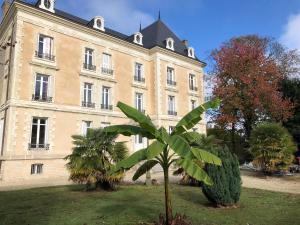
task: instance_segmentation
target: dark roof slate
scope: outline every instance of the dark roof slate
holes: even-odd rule
[[[160,18],[150,25],[146,27],[140,31],[143,36],[143,47],[150,49],[156,46],[158,46],[162,48],[166,48],[166,39],[171,37],[174,41],[174,52],[184,56],[188,57],[187,47],[182,42],[166,25]],[[55,8],[55,15],[59,16],[82,25],[87,26],[94,29],[91,22],[61,10]],[[105,26],[105,33],[123,40],[129,42],[133,42],[134,34],[129,36],[111,29]],[[31,2],[27,2],[23,0],[14,0],[37,8],[39,0],[35,3]],[[195,58],[196,61],[200,61],[199,59]],[[44,10],[40,9],[46,12],[48,12]],[[98,31],[101,32],[103,31]]]

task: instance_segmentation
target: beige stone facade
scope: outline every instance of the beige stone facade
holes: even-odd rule
[[[63,158],[71,152],[72,146],[71,135],[83,133],[84,121],[91,121],[91,127],[99,127],[111,124],[125,124],[129,122],[116,106],[118,100],[135,107],[136,103],[136,93],[142,94],[142,108],[154,121],[157,126],[164,126],[168,129],[176,124],[184,114],[191,110],[191,100],[195,100],[195,105],[203,103],[203,62],[158,46],[154,46],[150,49],[80,24],[33,6],[15,0],[2,22],[0,29],[0,135],[1,146],[0,161],[0,187],[7,186],[38,184],[59,184],[68,182],[68,173],[65,167],[66,162]],[[33,118],[46,120],[44,145],[38,146],[32,146]],[[47,97],[52,99],[34,99],[39,74],[47,76]],[[39,39],[40,35],[51,37],[51,57],[42,57],[35,53],[39,50]],[[86,47],[93,50],[93,63],[95,70],[84,69]],[[137,146],[135,137],[127,138],[121,136],[121,140],[126,140],[131,153],[144,145],[145,140]],[[110,73],[103,73],[104,54],[108,54],[110,58]],[[89,101],[92,105],[84,106],[85,99],[89,92],[85,92],[85,83],[91,84],[91,97]],[[168,67],[173,69],[175,85],[168,85],[167,78]],[[135,81],[136,63],[142,65],[141,73],[143,80]],[[103,87],[109,88],[108,100],[103,108]],[[176,115],[169,115],[169,96],[174,96],[174,107],[170,112]],[[190,88],[190,74],[195,75],[195,83],[196,91]],[[198,132],[205,132],[205,121],[197,125]],[[32,165],[42,165],[42,171],[38,168]],[[44,128],[39,127],[39,133]]]

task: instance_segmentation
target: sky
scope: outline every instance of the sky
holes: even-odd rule
[[[161,18],[175,33],[181,39],[188,39],[190,46],[195,47],[196,55],[202,60],[207,61],[210,52],[232,37],[250,34],[256,34],[275,38],[287,47],[293,49],[300,49],[300,0],[56,0],[56,7],[88,20],[92,19],[95,16],[100,15],[104,17],[106,26],[126,34],[131,34],[139,30],[140,21],[143,27],[147,26],[157,20],[159,9],[161,12]]]

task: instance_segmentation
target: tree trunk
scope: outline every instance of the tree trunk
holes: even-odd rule
[[[166,219],[166,225],[171,225],[172,223],[173,216],[172,215],[172,208],[170,196],[169,189],[169,170],[167,166],[165,169],[164,167],[164,178],[165,196],[165,201]]]
[[[236,149],[235,136],[235,131],[236,131],[235,127],[235,123],[232,123],[231,135],[232,149],[233,152],[236,153]]]

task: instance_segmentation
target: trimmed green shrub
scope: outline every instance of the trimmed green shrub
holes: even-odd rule
[[[239,200],[241,192],[241,179],[240,174],[239,163],[237,157],[232,153],[231,153],[227,147],[221,148],[217,148],[211,149],[211,152],[219,157],[222,161],[222,166],[214,166],[209,164],[204,167],[207,173],[212,180],[214,184],[211,186],[203,184],[202,190],[207,199],[218,207],[223,207],[234,206]]]

